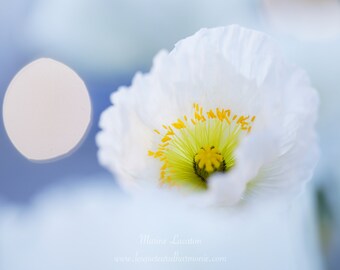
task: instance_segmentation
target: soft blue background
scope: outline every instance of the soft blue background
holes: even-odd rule
[[[96,175],[101,175],[100,179],[114,183],[114,179],[97,161],[97,149],[94,138],[98,130],[98,122],[100,114],[110,104],[109,95],[121,85],[129,85],[136,71],[147,71],[151,65],[153,55],[162,48],[171,49],[176,41],[195,32],[202,27],[218,26],[236,23],[253,28],[269,31],[278,41],[288,59],[300,65],[309,72],[313,84],[319,92],[321,97],[320,118],[318,125],[322,153],[319,167],[314,178],[324,199],[320,205],[322,237],[330,237],[325,249],[330,269],[338,269],[338,256],[340,248],[340,180],[339,162],[340,158],[340,132],[338,120],[340,116],[339,96],[340,80],[340,36],[334,40],[312,41],[301,40],[286,33],[281,33],[270,27],[263,14],[261,0],[235,0],[225,1],[213,0],[219,5],[210,5],[211,1],[180,1],[176,0],[160,2],[148,0],[138,2],[138,8],[122,4],[122,21],[110,19],[111,9],[115,7],[112,3],[121,3],[125,1],[91,0],[82,1],[76,0],[71,1],[59,0],[63,3],[85,3],[68,13],[74,15],[75,19],[61,16],[63,10],[48,9],[49,5],[59,1],[27,0],[0,0],[0,105],[2,103],[5,92],[12,78],[23,66],[40,57],[50,57],[65,63],[76,71],[85,82],[91,95],[93,107],[93,116],[91,129],[82,145],[71,155],[55,162],[40,164],[28,161],[18,153],[10,142],[0,120],[0,200],[10,204],[29,205],[35,196],[51,186],[89,179],[83,181],[96,181]],[[106,52],[107,48],[117,48],[115,41],[127,42],[128,48],[120,53],[119,46],[116,52],[130,61],[127,66],[123,61],[115,66],[99,62],[110,54]],[[53,25],[59,21],[69,20],[60,28]],[[33,14],[36,20],[34,31],[30,27]],[[111,35],[111,28],[115,27],[116,40]],[[52,10],[52,14],[38,14],[45,10]],[[82,19],[91,21],[89,25],[82,25]],[[47,9],[37,9],[43,2]],[[87,57],[79,57],[78,49]],[[91,3],[91,7],[86,9],[86,3]],[[140,20],[140,28],[134,28],[134,22],[137,27]],[[68,41],[74,35],[76,40]],[[125,66],[120,71],[119,65]],[[108,17],[103,19],[102,13]],[[47,34],[50,26],[51,32]]]

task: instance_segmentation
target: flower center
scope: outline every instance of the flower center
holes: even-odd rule
[[[202,179],[202,181],[206,182],[208,177],[214,172],[218,171],[223,172],[226,170],[226,164],[224,159],[221,153],[213,146],[209,147],[202,147],[195,156],[194,158],[193,165],[195,173],[198,177]]]
[[[248,116],[232,114],[231,110],[218,108],[205,111],[202,107],[195,103],[193,113],[193,117],[189,118],[185,115],[170,125],[163,125],[163,133],[156,129],[153,131],[161,136],[157,150],[148,152],[149,155],[159,160],[162,164],[160,170],[160,180],[162,184],[181,186],[189,186],[195,188],[206,188],[209,176],[217,172],[226,172],[235,165],[234,152],[239,143],[240,139],[251,131],[251,124],[255,121],[255,116]]]

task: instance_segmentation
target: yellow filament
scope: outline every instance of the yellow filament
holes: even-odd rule
[[[230,109],[217,108],[206,111],[199,104],[193,103],[193,117],[188,117],[185,115],[169,125],[162,125],[164,133],[155,128],[154,132],[161,136],[160,142],[156,151],[148,151],[148,155],[161,161],[162,165],[160,169],[160,180],[162,184],[167,184],[170,186],[176,186],[187,185],[198,188],[206,188],[205,177],[197,173],[197,170],[208,176],[216,171],[227,171],[235,165],[234,152],[241,138],[251,132],[252,124],[255,120],[256,116],[232,114]]]

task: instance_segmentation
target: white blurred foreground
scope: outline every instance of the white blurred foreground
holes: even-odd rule
[[[12,206],[3,206],[0,211],[0,269],[5,270],[32,269],[38,270],[47,269],[102,269],[185,269],[215,269],[308,270],[321,269],[316,240],[312,207],[313,203],[308,192],[291,206],[278,201],[249,207],[238,207],[233,210],[199,208],[186,205],[182,199],[169,194],[156,193],[134,198],[121,194],[112,185],[96,182],[100,184],[84,184],[71,187],[60,187],[49,191],[37,198],[27,210]]]

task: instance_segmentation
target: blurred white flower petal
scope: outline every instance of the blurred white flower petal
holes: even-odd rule
[[[304,183],[310,179],[318,157],[314,126],[317,112],[318,98],[304,71],[285,62],[271,39],[264,34],[236,26],[200,30],[194,35],[179,42],[172,52],[161,51],[155,58],[153,67],[148,74],[136,74],[131,87],[123,87],[111,96],[113,105],[103,113],[100,123],[102,129],[97,138],[100,162],[114,173],[123,186],[130,189],[163,183],[178,186],[182,183],[197,187],[208,186],[207,195],[220,203],[231,205],[235,204],[248,195],[261,195],[274,193],[276,196],[299,193]],[[210,174],[216,172],[224,172],[223,177]],[[206,156],[212,156],[210,160],[205,160]],[[148,150],[151,157],[147,157]],[[211,188],[211,182],[215,188]]]
[[[72,187],[68,186],[49,191],[37,198],[27,210],[12,206],[0,208],[0,265],[2,270],[33,269],[37,270],[72,269],[142,269],[210,269],[313,270],[320,270],[320,262],[318,257],[312,208],[313,203],[307,193],[298,200],[293,208],[287,208],[285,203],[273,200],[269,203],[255,204],[240,211],[226,211],[226,209],[211,209],[187,208],[181,198],[169,193],[151,193],[147,196],[142,196],[131,199],[121,194],[110,185],[90,183],[81,179],[83,183]],[[155,258],[162,259],[169,258],[167,263],[144,262]],[[190,260],[206,260],[203,262],[178,262],[185,259]],[[207,262],[207,260],[223,260],[219,262]],[[133,259],[136,262],[126,262]]]
[[[336,269],[339,262],[338,256],[340,244],[338,245],[340,232],[339,228],[340,220],[340,172],[339,168],[340,152],[340,130],[338,126],[334,121],[340,117],[340,108],[339,104],[340,92],[339,90],[340,80],[339,72],[340,68],[340,44],[339,21],[334,20],[334,15],[339,14],[339,1],[281,1],[279,5],[285,5],[300,18],[298,22],[291,16],[287,16],[286,12],[280,10],[281,15],[276,19],[283,19],[282,23],[289,25],[293,22],[298,24],[295,28],[296,32],[292,33],[288,33],[283,29],[272,27],[267,27],[267,29],[272,29],[271,33],[279,40],[282,47],[285,52],[290,59],[306,69],[319,93],[320,97],[320,114],[317,127],[319,136],[320,146],[322,152],[319,164],[316,171],[314,179],[320,190],[325,197],[320,213],[323,218],[321,222],[325,223],[322,229],[325,252],[330,265],[336,265],[332,269]],[[295,5],[306,5],[305,10],[300,13],[295,10]],[[320,6],[320,11],[313,11],[318,13],[314,17],[309,8],[312,6],[316,9]],[[301,32],[301,27],[307,27],[306,32]],[[336,255],[329,259],[331,253]],[[325,13],[330,8],[334,10]],[[304,35],[312,34],[309,38]],[[320,21],[323,16],[328,17]],[[274,4],[280,1],[273,1]]]

